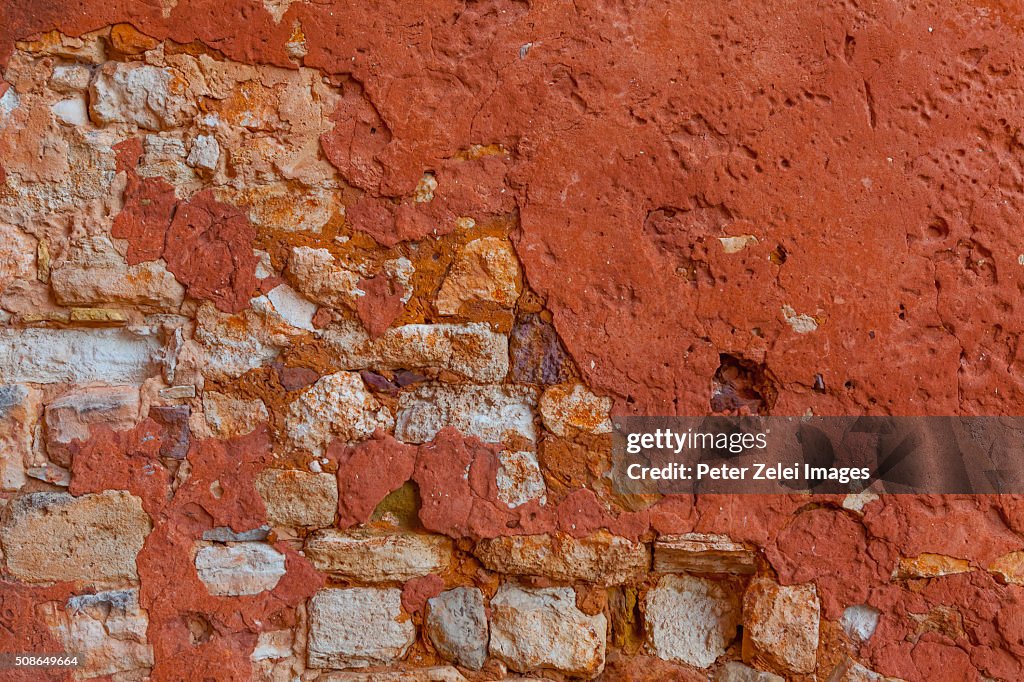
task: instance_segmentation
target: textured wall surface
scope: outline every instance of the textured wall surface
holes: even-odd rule
[[[2,0],[0,29],[0,652],[84,652],[81,670],[0,670],[2,680],[480,681],[506,679],[760,682],[1024,680],[1024,499],[1011,496],[616,496],[609,480],[611,414],[1019,414],[1024,404],[1018,303],[1024,290],[1024,101],[1024,13],[1015,2],[514,2],[306,2],[299,0]]]

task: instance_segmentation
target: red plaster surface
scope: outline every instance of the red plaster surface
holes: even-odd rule
[[[877,539],[868,537],[866,529],[852,515],[841,510],[818,508],[798,514],[778,533],[773,546],[769,547],[767,556],[784,584],[795,584],[814,581],[818,586],[824,613],[829,618],[838,620],[846,606],[866,602],[871,589],[888,583],[898,560],[897,553],[891,545]]]
[[[996,679],[1017,680],[1024,674],[1021,658],[1024,653],[1024,591],[1021,587],[1000,585],[989,575],[976,572],[949,576],[904,590],[894,587],[873,591],[870,603],[883,611],[876,634],[862,649],[862,653],[889,674],[907,679],[978,680],[979,672]]]
[[[500,446],[484,443],[473,437],[464,437],[452,428],[445,428],[429,443],[418,446],[403,445],[388,434],[377,434],[374,439],[356,446],[328,449],[328,457],[337,457],[338,465],[340,527],[345,528],[368,521],[375,507],[391,492],[410,480],[416,483],[422,501],[418,516],[425,529],[457,538],[481,539],[508,535],[539,534],[560,530],[576,537],[584,537],[603,528],[636,541],[648,531],[650,512],[612,514],[591,490],[576,490],[556,505],[542,506],[535,499],[512,509],[500,501],[495,480]]]
[[[194,566],[194,546],[206,530],[225,526],[240,532],[266,524],[266,510],[254,486],[254,476],[272,460],[265,427],[239,439],[194,441],[187,457],[192,469],[189,479],[172,491],[172,476],[158,457],[164,436],[160,426],[148,419],[133,430],[118,433],[102,427],[75,453],[71,493],[77,495],[109,489],[126,489],[143,499],[143,507],[153,520],[153,528],[136,560],[140,582],[140,604],[149,614],[148,638],[153,646],[155,661],[152,680],[200,680],[249,679],[251,653],[260,632],[296,626],[295,607],[310,597],[324,582],[322,575],[285,542],[274,543],[275,548],[286,556],[286,573],[273,589],[253,596],[226,597],[209,595]]]
[[[136,168],[143,154],[142,141],[136,137],[113,146],[117,153],[117,171],[126,173],[126,184],[124,196],[124,207],[115,219],[112,230],[112,236],[128,240],[127,262],[131,265],[160,258],[164,251],[167,229],[171,221],[177,201],[173,186],[159,178],[139,178]]]
[[[372,440],[354,447],[336,441],[327,451],[327,456],[337,463],[337,473],[339,488],[339,526],[343,528],[368,521],[374,509],[387,495],[400,487],[411,478],[415,465],[417,447],[400,443],[388,435],[377,433]]]
[[[73,585],[59,584],[47,587],[33,587],[0,581],[0,647],[6,652],[62,652],[62,646],[36,612],[36,605],[44,602],[65,600],[75,593]],[[73,679],[67,670],[22,668],[4,670],[4,679],[13,682],[55,682]]]
[[[1013,6],[961,1],[903,8],[884,3],[807,5],[651,4],[631,9],[613,5],[406,3],[334,8],[294,2],[278,24],[259,3],[182,0],[164,18],[158,6],[88,0],[73,5],[55,1],[3,6],[0,59],[6,60],[14,40],[55,28],[73,34],[128,19],[148,35],[185,42],[199,40],[236,60],[294,66],[284,48],[296,20],[308,42],[304,64],[348,80],[339,120],[351,121],[325,138],[325,152],[374,207],[353,223],[386,243],[428,233],[407,200],[425,169],[437,169],[472,144],[499,144],[513,152],[506,196],[518,206],[523,227],[517,243],[531,285],[547,298],[558,328],[590,385],[617,396],[619,410],[658,414],[707,411],[707,386],[723,350],[765,361],[780,390],[776,412],[1012,413],[1022,398],[1014,339],[1022,324],[1014,310],[1024,274],[1015,261],[1024,244],[1014,219],[1023,199],[1014,123],[1017,107],[1020,12]],[[760,241],[740,254],[723,254],[715,236],[750,232]],[[786,305],[819,321],[817,332],[794,334],[780,310]],[[431,219],[447,210],[443,195],[429,207]],[[815,373],[823,376],[826,392],[810,391]],[[451,222],[430,220],[433,230],[449,231]],[[782,263],[765,258],[772,251],[787,254]]]
[[[161,179],[140,178],[135,170],[143,153],[141,140],[132,139],[117,145],[117,170],[126,172],[125,206],[115,219],[112,235],[129,241],[128,262],[132,264],[164,258],[168,269],[193,297],[212,301],[219,309],[230,313],[246,309],[257,287],[255,272],[257,260],[251,250],[256,234],[245,214],[238,208],[215,200],[212,191],[199,192],[187,201],[178,201],[172,186]]]
[[[428,600],[438,595],[444,588],[444,581],[438,576],[432,574],[424,577],[411,579],[404,585],[401,598],[403,607],[409,614],[414,614],[422,610]]]
[[[238,312],[247,308],[257,285],[255,274],[257,259],[251,250],[256,234],[245,215],[239,208],[214,200],[212,189],[197,194],[188,201],[179,204],[168,229],[164,256],[168,268],[193,297],[210,300],[221,310],[228,312]]]
[[[361,321],[371,337],[377,337],[384,333],[401,313],[404,308],[401,294],[394,291],[394,286],[390,278],[384,274],[380,274],[371,278],[359,280],[358,287],[365,293],[357,300],[357,311]]]

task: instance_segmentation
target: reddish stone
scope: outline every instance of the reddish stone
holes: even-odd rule
[[[425,376],[416,372],[408,370],[399,370],[394,373],[394,384],[403,388],[426,380]]]
[[[112,146],[112,148],[115,152],[115,167],[118,172],[125,172],[131,178],[138,178],[136,169],[144,153],[144,147],[141,139],[136,137],[128,139]]]
[[[555,509],[550,506],[542,505],[539,500],[534,499],[526,502],[515,509],[518,515],[518,525],[515,532],[525,535],[536,535],[552,532],[556,527]]]
[[[400,443],[388,435],[379,433],[370,441],[354,446],[335,443],[328,448],[328,456],[338,463],[340,527],[344,528],[369,521],[375,507],[390,493],[409,480],[416,482],[422,504],[418,517],[427,530],[457,538],[481,539],[513,534],[541,534],[560,529],[576,537],[584,537],[601,528],[636,541],[650,530],[649,511],[614,513],[608,512],[592,490],[575,490],[557,505],[548,506],[532,500],[512,510],[499,500],[496,480],[499,446],[461,435],[450,427],[439,432],[433,441],[416,447]]]
[[[968,654],[938,637],[932,635],[926,637],[914,647],[912,655],[917,674],[913,679],[932,680],[948,679],[969,682],[980,682],[982,678],[973,665]]]
[[[422,610],[428,600],[438,595],[444,588],[444,581],[438,576],[431,574],[419,578],[415,578],[405,583],[401,597],[403,607],[407,613],[414,614]]]
[[[149,416],[164,428],[159,456],[175,459],[184,459],[188,452],[190,441],[189,419],[191,411],[189,405],[176,405],[172,406],[155,406],[150,408]]]
[[[509,339],[510,371],[512,379],[518,383],[545,384],[553,384],[568,381],[571,376],[571,362],[553,326],[536,313],[527,313],[516,319],[512,328]]]
[[[408,199],[401,201],[397,199],[365,195],[347,208],[346,219],[352,228],[370,235],[378,243],[387,247],[392,247],[404,241],[418,240],[428,236],[439,236],[450,233],[455,227],[455,216],[426,204],[416,203]]]
[[[566,496],[555,508],[555,517],[558,529],[574,537],[580,538],[588,536],[600,529],[606,529],[617,535],[636,540],[649,529],[649,512],[611,514],[593,491],[586,489],[578,489]]]
[[[512,510],[499,500],[496,480],[498,447],[445,428],[430,442],[417,447],[399,443],[389,435],[379,434],[372,440],[355,446],[333,443],[327,455],[338,463],[340,526],[344,528],[368,521],[377,505],[390,493],[410,479],[417,484],[422,504],[419,517],[425,529],[457,538],[488,538],[511,534],[538,534],[560,529],[580,538],[602,528],[635,540],[648,533],[651,515],[645,511],[614,514],[608,512],[591,490],[577,490],[555,506],[543,506],[534,500]]]
[[[362,323],[372,338],[376,338],[385,332],[398,315],[403,311],[405,305],[402,300],[402,294],[395,292],[392,280],[384,273],[368,279],[361,279],[358,284],[358,288],[366,294],[357,300],[357,312]]]
[[[320,378],[320,374],[314,370],[304,367],[287,367],[279,362],[274,362],[272,366],[276,372],[281,386],[287,391],[294,391],[303,389],[313,384]]]
[[[998,510],[1000,515],[1005,521],[1008,527],[1017,534],[1024,535],[1024,496],[1010,495],[995,496],[992,500],[993,507]]]
[[[312,319],[312,323],[315,328],[320,329],[327,327],[332,321],[333,323],[334,316],[330,309],[326,307],[319,307],[317,310]]]

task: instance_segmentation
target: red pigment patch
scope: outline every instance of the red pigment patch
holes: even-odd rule
[[[738,542],[749,542],[763,547],[770,543],[778,532],[790,521],[795,513],[811,501],[806,495],[733,495],[707,494],[696,496],[696,511],[698,519],[693,531],[704,533],[719,533],[728,535]],[[828,501],[823,497],[818,496],[815,501]]]
[[[1019,513],[1021,503],[1010,498],[1018,496],[933,495],[929,496],[887,495],[865,509],[864,524],[872,535],[886,540],[899,548],[903,556],[915,556],[925,553],[941,554],[969,560],[985,567],[998,556],[1021,548],[1020,529],[1020,516],[1014,515],[1014,509]]]
[[[780,583],[788,585],[814,581],[827,618],[838,621],[847,606],[865,603],[872,589],[888,584],[898,558],[891,545],[868,537],[864,526],[847,513],[825,508],[817,508],[798,514],[779,534],[774,545],[766,548],[766,556],[778,573]]]
[[[72,443],[72,476],[68,491],[75,496],[109,489],[127,490],[141,499],[146,512],[154,519],[160,516],[169,502],[165,494],[171,485],[172,476],[160,461],[160,451],[165,442],[164,428],[154,420],[146,419],[133,429],[126,431],[114,431],[105,425],[91,428],[89,441]]]
[[[339,487],[339,527],[346,528],[368,521],[377,505],[389,494],[400,487],[411,478],[415,465],[417,447],[401,443],[388,434],[378,431],[371,440],[355,446],[349,446],[340,441],[333,442],[327,449],[326,456],[337,463],[337,476]]]
[[[449,215],[458,216],[502,215],[514,212],[517,206],[514,194],[506,190],[507,176],[512,167],[512,158],[510,154],[501,154],[470,160],[446,160],[438,168],[435,175],[438,184],[431,206],[442,207]]]
[[[116,145],[118,171],[127,174],[124,208],[115,219],[111,235],[129,241],[128,261],[131,265],[163,258],[169,270],[192,297],[212,301],[218,309],[232,314],[248,307],[250,298],[258,288],[255,272],[258,261],[251,248],[256,234],[245,213],[236,207],[215,200],[212,190],[201,191],[187,201],[178,201],[171,185],[159,179],[139,178],[135,170],[143,152],[141,140],[131,139]]]
[[[692,532],[696,519],[693,495],[672,495],[664,498],[648,509],[651,528],[656,534],[661,535],[679,534]]]
[[[220,310],[233,313],[246,309],[256,286],[255,270],[258,260],[251,249],[256,234],[244,213],[236,207],[216,201],[211,189],[197,194],[188,202],[180,203],[168,231],[164,256],[168,268],[193,296],[213,301]]]
[[[515,197],[505,190],[505,176],[511,165],[509,156],[488,156],[478,159],[443,159],[436,156],[429,165],[438,170],[435,174],[439,184],[431,201],[415,202],[411,195],[426,165],[420,167],[404,164],[397,158],[392,133],[365,91],[357,85],[346,82],[342,99],[332,116],[334,128],[321,136],[321,145],[327,158],[349,183],[366,192],[346,209],[346,219],[351,228],[367,233],[379,243],[390,247],[400,242],[450,233],[454,228],[456,217],[472,215],[476,217],[510,213],[516,209]]]
[[[144,508],[153,520],[153,528],[137,558],[140,587],[140,604],[149,614],[148,638],[154,649],[153,678],[171,680],[248,680],[251,675],[250,657],[260,632],[294,627],[297,623],[295,608],[323,586],[323,578],[306,559],[282,542],[273,546],[286,556],[286,573],[272,590],[255,595],[232,597],[210,596],[194,568],[194,547],[207,529],[224,526],[239,532],[256,528],[267,523],[264,505],[254,486],[254,477],[272,459],[266,427],[239,439],[194,441],[187,457],[192,468],[189,477],[171,496],[171,476],[158,455],[163,445],[160,426],[148,418],[133,430],[115,433],[106,427],[94,428],[92,436],[74,455],[71,491],[75,494],[125,488],[142,499]]]
[[[114,146],[117,171],[126,173],[127,181],[124,193],[124,207],[114,220],[111,233],[113,237],[128,240],[127,262],[131,265],[158,259],[163,255],[167,231],[178,201],[172,186],[161,179],[153,178],[140,178],[135,170],[143,153],[142,142],[137,138],[132,138]]]
[[[634,539],[645,533],[649,525],[649,515],[647,511],[623,513],[616,517],[609,513],[603,503],[599,500],[594,492],[588,489],[580,489],[572,492],[559,503],[555,513],[559,530],[578,538],[585,537],[603,528],[607,529],[613,533]]]
[[[366,233],[375,239],[378,243],[390,248],[401,242],[405,238],[415,238],[418,234],[414,231],[407,236],[398,233],[395,214],[397,208],[390,200],[368,195],[365,195],[346,208],[345,220],[353,229]]]
[[[445,428],[438,433],[432,442],[419,446],[413,478],[419,487],[422,505],[418,516],[426,529],[456,537],[492,537],[508,533],[508,529],[515,525],[516,514],[506,506],[497,504],[497,492],[495,478],[498,446],[485,444],[474,438],[465,438],[452,428]]]
[[[72,584],[62,583],[46,587],[30,587],[0,580],[0,651],[11,653],[54,653],[63,651],[63,647],[37,613],[37,606],[46,602],[64,602],[75,593]],[[51,668],[11,668],[3,670],[3,680],[11,682],[61,682],[74,679],[71,671]]]
[[[517,209],[514,194],[504,190],[504,178],[510,166],[510,158],[493,156],[473,160],[451,159],[440,162],[435,177],[438,183],[430,201],[417,202],[409,195],[384,196],[368,192],[347,208],[346,219],[352,228],[369,234],[380,244],[391,247],[401,242],[448,234],[453,231],[460,216],[473,216],[477,219],[484,217],[510,214]]]
[[[343,87],[343,95],[332,116],[334,127],[320,138],[322,148],[327,158],[351,185],[368,192],[379,192],[384,173],[383,154],[391,140],[391,132],[361,87],[356,83],[346,83]]]
[[[353,229],[367,233],[379,243],[390,248],[404,241],[418,240],[431,235],[437,236],[450,233],[454,227],[454,222],[437,222],[426,209],[421,209],[409,203],[396,203],[390,199],[368,196],[363,196],[346,210],[346,219]]]
[[[873,591],[870,604],[882,612],[875,634],[860,649],[861,656],[870,661],[872,668],[885,674],[911,680],[980,680],[979,672],[989,678],[1017,680],[1024,676],[1024,587],[1001,585],[989,574],[978,571],[900,585],[894,584]]]
[[[446,214],[439,216],[437,210],[430,208],[428,204],[418,204],[408,200],[401,202],[390,198],[365,195],[346,209],[346,220],[353,229],[369,234],[378,243],[390,248],[404,241],[418,240],[428,236],[438,236],[450,233],[455,227],[454,216]]]
[[[651,515],[646,511],[614,514],[607,510],[591,490],[576,490],[557,505],[540,505],[535,499],[512,510],[499,499],[496,478],[500,445],[484,443],[474,437],[467,437],[449,427],[440,431],[432,442],[417,446],[402,443],[379,431],[372,440],[352,447],[336,441],[328,448],[327,455],[338,463],[339,499],[339,527],[346,528],[368,521],[377,505],[391,492],[410,480],[417,484],[421,500],[419,518],[425,529],[455,538],[481,539],[508,535],[541,534],[560,529],[580,538],[601,529],[635,540],[648,533]]]
[[[444,588],[444,581],[438,576],[431,574],[419,578],[415,578],[405,583],[401,597],[402,606],[407,613],[414,614],[422,610],[428,600],[438,595]]]
[[[395,292],[392,280],[386,274],[380,274],[372,278],[359,280],[358,288],[366,293],[357,300],[357,312],[362,323],[372,338],[376,338],[385,332],[404,309],[404,305],[401,294]]]

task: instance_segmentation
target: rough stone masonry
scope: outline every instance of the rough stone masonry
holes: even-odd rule
[[[616,496],[610,482],[610,414],[1017,414],[1024,406],[1020,301],[1024,286],[1024,100],[1024,13],[1017,4],[984,0],[779,2],[452,1],[351,3],[294,0],[2,1],[0,25],[0,652],[81,652],[82,668],[0,670],[2,680],[354,682],[602,679],[612,681],[1010,681],[1024,679],[1024,499],[1012,496]]]

